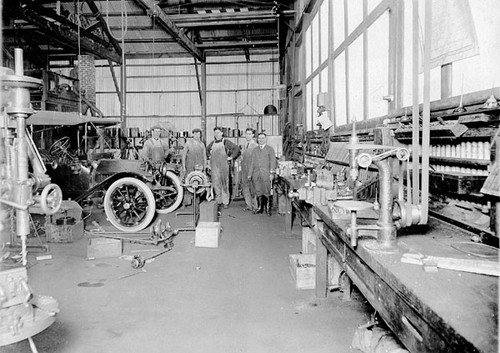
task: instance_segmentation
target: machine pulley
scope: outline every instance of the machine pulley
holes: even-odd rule
[[[184,180],[184,184],[189,192],[199,194],[203,193],[210,185],[209,179],[208,179],[207,175],[200,171],[192,171],[186,175]]]

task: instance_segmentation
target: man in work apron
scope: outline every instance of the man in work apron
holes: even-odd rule
[[[228,207],[230,196],[229,192],[230,178],[230,164],[239,156],[240,152],[239,147],[230,141],[222,138],[223,136],[222,129],[219,127],[214,127],[214,140],[207,147],[207,154],[210,160],[212,184],[214,189],[216,202],[223,205],[224,209]]]
[[[169,154],[169,149],[168,142],[164,141],[160,138],[161,131],[161,127],[155,125],[152,129],[152,137],[145,142],[143,148],[143,159],[150,162],[155,163],[160,163],[165,161]]]

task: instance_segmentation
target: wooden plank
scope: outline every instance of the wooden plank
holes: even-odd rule
[[[425,267],[433,267],[480,274],[484,274],[498,277],[500,274],[500,270],[499,263],[496,261],[481,260],[464,258],[456,258],[433,256],[426,256],[421,254],[407,253],[401,257],[401,262],[406,263],[424,266]]]

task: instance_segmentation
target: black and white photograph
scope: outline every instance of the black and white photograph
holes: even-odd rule
[[[499,353],[500,201],[500,0],[0,0],[0,353]]]

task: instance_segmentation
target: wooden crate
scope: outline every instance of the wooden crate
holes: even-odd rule
[[[118,239],[113,239],[98,237],[89,238],[87,248],[87,259],[94,259],[112,257],[118,257],[122,255],[123,246],[122,245],[122,241]]]
[[[315,271],[316,259],[316,254],[289,254],[289,267],[292,277],[295,282],[296,289],[315,289],[315,281],[316,275]]]
[[[195,233],[195,247],[202,247],[217,248],[219,244],[219,241],[221,233],[221,222],[199,222],[196,228]]]

